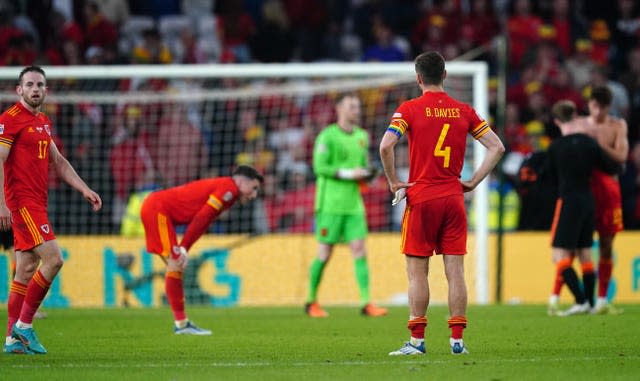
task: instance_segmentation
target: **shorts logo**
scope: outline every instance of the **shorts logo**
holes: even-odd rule
[[[180,256],[180,247],[178,246],[173,246],[172,250],[174,255],[178,256],[179,254]]]
[[[50,231],[49,225],[48,224],[44,224],[40,226],[41,230],[46,234],[48,234]]]
[[[0,124],[0,134],[1,136],[4,132],[4,124]]]
[[[327,230],[327,228],[322,228],[320,234],[322,237],[326,237],[328,233]]]
[[[233,199],[233,195],[232,192],[228,191],[223,195],[223,201],[228,202],[232,200]]]

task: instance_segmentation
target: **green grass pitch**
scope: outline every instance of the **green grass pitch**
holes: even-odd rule
[[[465,333],[465,342],[471,354],[464,356],[451,356],[448,346],[447,309],[442,306],[430,307],[426,356],[389,357],[388,352],[396,349],[409,337],[406,328],[407,311],[406,307],[393,307],[387,317],[369,318],[360,316],[356,308],[328,307],[331,316],[326,319],[311,319],[302,314],[302,308],[233,308],[221,309],[198,307],[187,308],[191,317],[197,324],[213,330],[213,335],[206,337],[175,336],[172,332],[170,311],[165,309],[49,309],[47,319],[35,321],[36,332],[50,354],[40,356],[0,355],[0,380],[349,380],[563,380],[631,380],[640,378],[640,305],[622,305],[624,314],[603,316],[547,317],[545,306],[471,306],[468,312],[469,326]],[[6,310],[0,313],[0,318],[6,323]]]

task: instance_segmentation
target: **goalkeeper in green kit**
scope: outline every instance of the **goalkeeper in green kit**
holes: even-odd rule
[[[316,237],[319,243],[317,255],[310,267],[309,293],[305,307],[306,314],[311,317],[327,317],[328,313],[320,307],[317,301],[317,294],[324,270],[330,258],[335,244],[345,242],[349,244],[354,261],[356,281],[359,289],[363,316],[382,316],[387,313],[387,309],[376,306],[369,301],[369,273],[366,258],[365,239],[368,232],[364,205],[360,190],[360,183],[371,179],[376,175],[376,171],[368,166],[369,134],[358,126],[360,115],[360,100],[355,94],[344,94],[338,98],[336,106],[337,122],[326,127],[318,136],[315,142],[313,157],[313,169],[317,179],[315,205],[315,220]]]

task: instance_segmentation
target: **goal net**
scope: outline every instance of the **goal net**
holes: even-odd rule
[[[241,233],[269,234],[284,233],[311,233],[313,229],[314,178],[311,163],[314,139],[320,130],[335,120],[334,103],[339,93],[356,93],[362,101],[361,125],[370,135],[370,162],[380,168],[378,144],[396,107],[403,101],[420,94],[412,63],[381,64],[319,63],[315,64],[115,66],[46,67],[49,92],[43,111],[52,119],[56,144],[85,181],[103,197],[105,210],[94,215],[79,194],[52,176],[49,185],[50,219],[58,235],[113,234],[140,235],[140,227],[134,217],[146,192],[180,184],[203,177],[229,175],[235,166],[245,164],[254,166],[266,176],[262,197],[250,206],[236,205],[210,228],[210,233],[224,234]],[[482,117],[487,117],[487,66],[477,62],[449,62],[445,88],[452,96],[473,105]],[[474,208],[472,252],[476,253],[476,303],[488,302],[487,235],[487,186],[485,181],[467,200],[467,205]],[[371,233],[399,230],[403,207],[392,208],[385,178],[381,176],[362,189]],[[15,85],[20,68],[0,68],[0,102],[3,110],[16,101]],[[482,159],[483,151],[470,138],[463,176],[469,175]],[[404,138],[398,149],[397,165],[402,176],[408,175],[406,142]]]

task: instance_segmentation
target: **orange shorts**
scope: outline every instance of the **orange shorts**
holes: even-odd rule
[[[51,226],[48,220],[48,216],[46,210],[39,210],[26,207],[23,207],[11,212],[12,222],[12,226],[14,237],[14,246],[16,251],[27,251],[47,241],[54,240],[55,236]]]
[[[141,219],[145,230],[146,246],[147,252],[165,257],[168,257],[170,253],[174,252],[178,255],[178,248],[176,234],[174,226],[172,222],[163,211],[161,204],[155,201],[152,196],[147,196],[144,201],[141,208]]]
[[[467,221],[463,195],[453,195],[426,201],[418,204],[406,207],[402,223],[402,234],[401,250],[405,255],[428,257],[436,254],[459,255],[466,255],[467,227]]]
[[[596,206],[595,221],[596,229],[600,236],[610,236],[623,230],[623,223],[621,193],[619,182],[616,178],[601,171],[594,171],[592,177],[591,188],[593,193]]]

